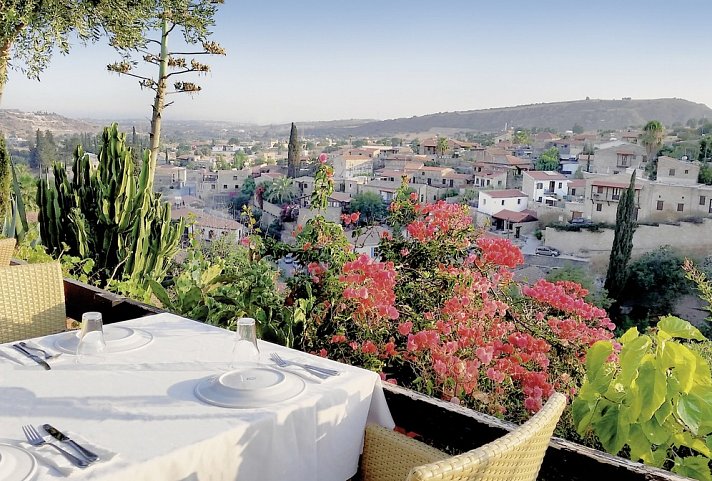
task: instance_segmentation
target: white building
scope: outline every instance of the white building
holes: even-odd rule
[[[554,205],[556,201],[561,199],[568,194],[568,184],[569,180],[561,173],[550,171],[527,171],[523,172],[522,183],[522,191],[530,198],[534,201]]]
[[[515,212],[521,212],[527,209],[528,205],[528,198],[526,194],[516,189],[506,189],[504,190],[480,191],[479,195],[478,212],[487,215],[491,216],[502,210],[507,210]]]

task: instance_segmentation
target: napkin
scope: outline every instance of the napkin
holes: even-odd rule
[[[32,453],[40,464],[50,469],[50,474],[66,477],[71,475],[76,472],[85,472],[93,470],[97,467],[109,462],[117,456],[117,454],[105,448],[86,440],[80,436],[68,431],[64,431],[72,440],[98,455],[99,459],[84,469],[74,465],[56,449],[48,445],[34,446],[25,441],[16,442],[15,444]],[[46,442],[51,442],[80,459],[84,459],[74,448],[67,443],[55,440],[45,432],[41,426],[34,426],[42,435]]]
[[[4,345],[0,347],[0,364],[7,364],[14,363],[15,365],[30,366],[38,366],[33,360],[11,347],[11,345]]]

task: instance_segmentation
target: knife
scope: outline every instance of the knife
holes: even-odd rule
[[[46,370],[50,370],[51,368],[47,362],[43,359],[36,355],[26,350],[18,344],[14,344],[11,346],[28,357],[45,368]]]
[[[65,442],[72,446],[76,450],[90,462],[96,461],[100,458],[96,454],[83,447],[55,428],[48,424],[44,424],[43,429],[49,434],[56,439],[61,442]]]

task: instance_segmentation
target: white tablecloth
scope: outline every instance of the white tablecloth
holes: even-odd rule
[[[24,441],[21,426],[28,423],[37,426],[48,423],[61,430],[77,434],[97,446],[118,454],[110,461],[72,472],[70,478],[110,481],[186,481],[229,480],[262,481],[345,480],[355,474],[366,420],[393,426],[377,374],[265,343],[260,344],[261,356],[266,363],[270,352],[276,351],[288,358],[308,358],[314,363],[342,370],[342,375],[323,381],[308,379],[306,391],[290,401],[257,409],[227,409],[206,404],[196,399],[193,390],[199,380],[228,369],[234,333],[169,314],[159,314],[116,324],[143,329],[153,334],[153,342],[139,349],[109,355],[102,365],[75,365],[73,354],[66,354],[52,362],[52,370],[47,371],[36,365],[20,365],[0,356],[0,438]],[[61,475],[42,465],[38,479],[52,479]],[[36,340],[41,345],[52,347],[55,339],[50,336]],[[40,458],[44,451],[34,451]]]

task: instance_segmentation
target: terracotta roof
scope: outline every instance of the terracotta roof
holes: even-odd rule
[[[585,187],[586,181],[585,179],[572,179],[574,180],[570,180],[568,184],[569,188]]]
[[[526,175],[536,180],[568,180],[566,176],[558,172],[548,171],[528,171],[523,173],[523,175]]]
[[[482,191],[481,194],[485,194],[493,198],[521,197],[526,197],[528,196],[519,190],[515,189],[506,189],[502,190]]]
[[[509,221],[516,223],[522,222],[537,221],[536,212],[530,210],[526,210],[519,212],[504,209],[491,216],[498,219]]]
[[[451,173],[449,173],[443,174],[442,178],[455,179],[471,179],[474,177],[472,176],[467,174],[463,174],[455,172]]]

